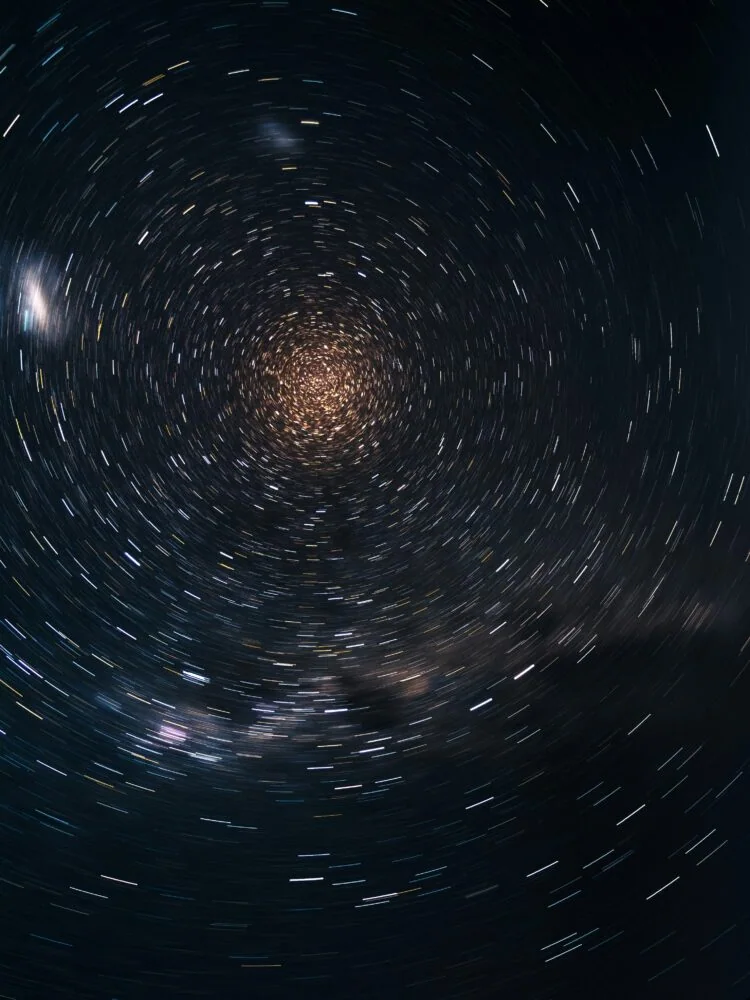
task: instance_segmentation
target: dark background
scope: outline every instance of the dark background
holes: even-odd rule
[[[0,81],[0,127],[22,115],[1,146],[3,323],[0,452],[0,859],[0,996],[12,998],[291,997],[732,998],[749,997],[748,740],[750,601],[748,514],[748,260],[747,15],[741,2],[515,1],[406,4],[364,2],[344,16],[319,3],[69,5],[58,12],[35,5],[0,18],[0,49],[15,43]],[[303,320],[369,332],[382,441],[357,464],[335,452],[293,454],[260,417],[263,386],[253,368],[293,302]],[[163,71],[164,109],[132,119],[103,107]],[[49,292],[49,329],[30,337],[17,314],[29,268]],[[320,196],[338,203],[312,220],[299,206]],[[313,140],[297,123],[333,109]],[[399,652],[388,675],[381,643],[395,636]],[[340,633],[362,635],[364,652],[344,651]],[[360,754],[381,741],[398,748],[392,757]],[[237,573],[216,569],[227,551],[242,563]],[[351,269],[352,240],[368,255]],[[190,734],[174,746],[165,725]],[[272,94],[257,78],[282,77]]]

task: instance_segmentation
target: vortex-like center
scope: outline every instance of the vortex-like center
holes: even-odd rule
[[[400,349],[388,330],[378,326],[379,315],[350,318],[325,322],[318,314],[305,315],[296,310],[278,318],[275,323],[248,342],[248,356],[242,367],[242,400],[247,419],[241,420],[246,455],[267,471],[284,476],[339,474],[343,469],[361,468],[384,453],[384,445],[395,440],[409,385]]]
[[[384,404],[390,395],[383,356],[372,339],[357,332],[345,332],[339,329],[310,327],[306,329],[291,325],[267,340],[253,367],[256,379],[249,384],[249,398],[264,434],[263,450],[268,449],[309,470],[334,469],[354,458],[358,461],[367,456],[377,437],[376,429],[383,417]]]
[[[279,415],[290,433],[329,441],[345,431],[347,436],[356,430],[358,385],[363,373],[353,357],[338,344],[322,343],[295,347],[283,358],[276,376],[276,401]]]

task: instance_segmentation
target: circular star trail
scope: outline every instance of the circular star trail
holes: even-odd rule
[[[319,3],[127,4],[104,11],[84,1],[0,21],[0,350],[0,752],[4,917],[0,980],[10,997],[562,997],[578,995],[743,998],[749,975],[742,804],[747,792],[748,523],[747,154],[737,95],[748,89],[736,41],[748,27],[740,9],[703,2],[598,4],[519,1],[403,6],[372,0],[342,10]]]

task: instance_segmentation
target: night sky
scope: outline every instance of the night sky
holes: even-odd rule
[[[339,9],[318,1],[31,3],[0,13],[0,999],[45,1000],[574,998],[745,1000],[750,994],[750,249],[750,7],[725,0],[357,0]]]

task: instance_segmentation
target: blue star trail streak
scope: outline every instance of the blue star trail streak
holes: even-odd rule
[[[20,1000],[165,1000],[169,998],[668,998],[744,1000],[750,993],[747,830],[750,627],[750,457],[746,101],[747,12],[732,3],[559,0],[359,1],[349,10],[316,2],[94,4],[77,0],[58,9],[34,2],[0,17],[0,571],[0,996]]]

